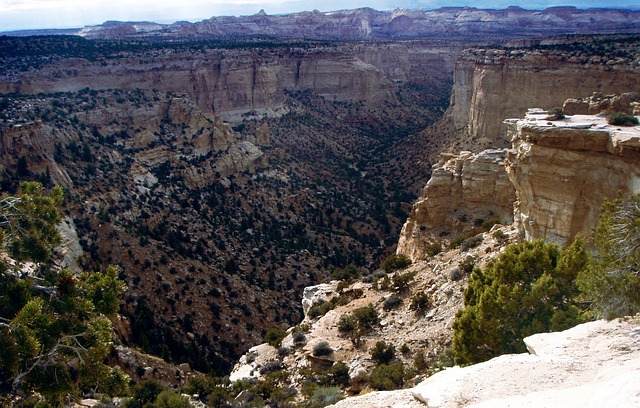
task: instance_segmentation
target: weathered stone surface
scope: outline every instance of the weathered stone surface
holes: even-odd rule
[[[329,301],[332,297],[336,295],[337,281],[332,281],[334,282],[321,284],[304,288],[303,293],[302,299],[301,303],[302,303],[303,312],[306,318],[308,314],[310,308],[315,304],[322,301],[324,302]]]
[[[415,204],[401,232],[397,251],[415,261],[426,257],[429,244],[438,238],[443,232],[452,233],[465,231],[472,232],[474,220],[499,216],[504,223],[512,223],[515,192],[504,168],[504,161],[507,155],[507,150],[503,149],[481,151],[480,153],[463,152],[458,155],[443,154],[439,163],[432,168],[432,177],[423,191],[422,196]]]
[[[456,367],[437,373],[412,389],[390,392],[377,392],[344,400],[332,406],[353,408],[376,407],[425,406],[434,408],[473,407],[479,408],[498,407],[575,407],[594,406],[636,407],[640,405],[640,386],[636,380],[640,374],[640,343],[637,338],[640,327],[640,317],[608,321],[597,321],[583,324],[563,332],[539,334],[524,339],[531,354],[504,355],[482,363],[464,368]]]
[[[524,120],[507,121],[512,139],[513,146],[506,161],[506,165],[509,176],[516,189],[515,222],[527,239],[545,238],[561,244],[578,234],[588,236],[597,219],[601,204],[605,198],[614,198],[619,194],[625,195],[640,192],[640,126],[619,128],[608,125],[603,117],[578,115],[552,122],[545,120],[546,112],[531,111]]]
[[[494,141],[495,145],[507,146],[506,129],[500,124],[504,118],[519,117],[531,106],[541,106],[549,108],[562,105],[569,98],[577,98],[589,96],[596,92],[607,94],[627,92],[640,92],[640,73],[635,67],[635,62],[626,61],[610,65],[599,58],[587,61],[573,60],[568,56],[540,51],[525,52],[518,50],[473,50],[463,55],[456,64],[452,101],[449,112],[452,116],[456,130],[467,134],[471,144],[479,138],[487,138]],[[584,109],[570,104],[569,109]]]

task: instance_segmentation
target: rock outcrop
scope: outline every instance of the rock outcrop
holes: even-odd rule
[[[555,121],[548,121],[546,112],[532,109],[523,120],[511,120],[506,122],[509,127],[513,146],[506,161],[506,168],[516,189],[515,222],[527,239],[544,238],[561,244],[578,234],[588,236],[592,227],[596,224],[599,211],[603,200],[640,192],[640,126],[620,127],[608,125],[604,116],[576,115]]]
[[[556,407],[613,406],[621,408],[637,407],[640,403],[640,386],[636,380],[640,372],[640,343],[637,338],[640,328],[640,317],[610,321],[597,321],[583,324],[563,332],[539,334],[524,339],[530,354],[504,355],[482,363],[464,368],[454,367],[437,373],[410,390],[371,393],[360,397],[349,398],[332,406],[337,408],[392,407],[436,407],[440,408],[467,407]]]
[[[637,59],[631,50],[637,48],[637,44],[628,39],[606,43],[603,50],[597,51],[593,45],[598,39],[572,43],[566,40],[564,44],[549,44],[535,48],[519,49],[474,49],[466,51],[457,61],[451,103],[448,113],[452,116],[456,132],[468,135],[465,148],[475,148],[479,140],[488,139],[495,146],[507,146],[509,142],[505,128],[500,124],[504,118],[519,117],[531,106],[549,107],[562,106],[564,101],[570,98],[591,96],[593,92],[609,94],[628,92],[640,92],[640,73]],[[614,49],[620,50],[622,54],[615,54]],[[631,51],[627,55],[624,50]]]
[[[433,167],[431,179],[423,190],[421,198],[416,202],[401,232],[397,252],[405,255],[414,261],[424,259],[428,254],[430,246],[447,232],[452,234],[465,232],[471,234],[479,232],[482,222],[487,219],[498,217],[502,223],[510,224],[513,219],[513,203],[515,199],[515,191],[505,171],[504,162],[507,155],[507,149],[484,150],[479,153],[463,152],[458,155],[442,154],[440,162]]]

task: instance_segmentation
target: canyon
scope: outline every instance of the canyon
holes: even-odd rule
[[[80,36],[0,37],[0,152],[5,169],[0,180],[3,191],[15,191],[18,179],[32,178],[67,190],[65,248],[56,261],[73,269],[98,270],[113,262],[119,265],[128,287],[117,332],[122,343],[204,371],[227,375],[241,354],[254,347],[234,372],[254,378],[273,360],[287,367],[301,388],[305,369],[340,360],[348,361],[354,394],[366,388],[359,381],[374,365],[363,351],[380,339],[393,339],[398,350],[404,343],[411,351],[400,357],[408,366],[417,350],[425,350],[431,374],[447,355],[454,313],[461,305],[469,267],[482,266],[518,239],[544,238],[563,244],[578,234],[588,235],[603,198],[638,191],[638,129],[611,127],[599,113],[610,108],[637,114],[640,38],[635,34],[558,36],[541,40],[542,33],[581,33],[590,18],[592,31],[636,31],[637,12],[580,10],[559,8],[533,13],[514,8],[496,12],[465,8],[426,12],[395,11],[390,22],[368,8],[343,14],[303,13],[282,27],[284,40],[259,36],[283,17],[260,14],[246,19],[214,18],[196,24],[178,23],[170,26],[113,22],[85,29]],[[362,350],[335,330],[341,316],[370,303],[381,312],[379,332],[365,336]],[[413,274],[399,306],[385,308],[392,291],[379,289],[379,262],[394,252],[408,256],[414,265],[389,277]],[[331,272],[353,264],[359,268],[363,280],[345,289],[331,283],[316,289],[325,294],[300,306],[305,289],[330,280]],[[294,326],[311,325],[304,344],[295,343],[291,329],[282,350],[258,345],[268,329]],[[318,319],[308,316],[314,302],[329,302],[335,296],[345,302]],[[334,360],[314,359],[313,346],[324,339],[334,349]],[[300,23],[317,33],[317,41],[290,40]],[[413,297],[426,292],[431,308],[421,315],[410,307]],[[547,119],[551,108],[564,105],[566,119]],[[461,237],[478,245],[442,251]],[[330,42],[331,35],[380,41]],[[335,31],[320,29],[328,17],[341,22]],[[235,29],[249,33],[250,40],[237,41]],[[511,33],[526,20],[528,29]],[[402,41],[389,41],[402,33]]]

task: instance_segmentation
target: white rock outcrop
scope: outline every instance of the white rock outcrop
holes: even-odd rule
[[[469,407],[480,408],[513,407],[528,408],[541,407],[550,408],[607,407],[628,408],[640,406],[640,384],[637,380],[640,376],[640,316],[610,321],[601,320],[583,324],[562,332],[538,334],[524,339],[530,354],[504,355],[482,363],[464,368],[454,367],[435,374],[412,389],[389,392],[376,392],[344,400],[332,406],[353,408],[376,407],[424,407],[437,408]]]

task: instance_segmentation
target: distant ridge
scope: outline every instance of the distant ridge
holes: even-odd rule
[[[262,10],[255,15],[213,17],[194,23],[182,21],[169,24],[150,22],[110,22],[78,29],[52,30],[26,30],[1,33],[12,36],[39,35],[77,35],[90,39],[154,38],[159,40],[194,39],[245,39],[250,38],[336,40],[434,39],[462,39],[471,37],[487,40],[511,38],[525,38],[569,34],[621,33],[640,33],[640,11],[620,9],[579,9],[575,7],[553,7],[542,10],[528,10],[513,6],[499,10],[481,9],[470,7],[445,7],[434,10],[396,9],[392,11],[382,11],[366,8],[328,12],[310,11],[280,15],[270,15]]]

